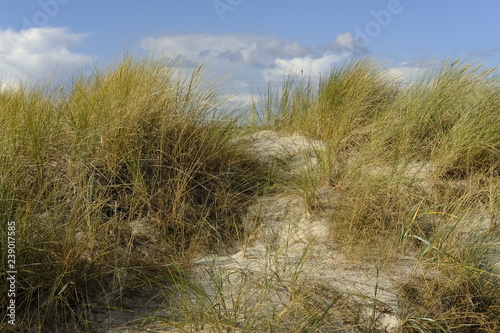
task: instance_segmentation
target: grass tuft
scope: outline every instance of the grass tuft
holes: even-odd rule
[[[174,61],[167,59],[137,59],[127,57],[113,67],[95,70],[90,76],[77,76],[68,92],[56,94],[34,88],[0,93],[1,160],[0,167],[0,220],[16,222],[18,285],[17,297],[19,321],[26,324],[26,330],[67,321],[85,322],[82,306],[88,310],[96,300],[89,297],[88,286],[92,283],[113,298],[120,298],[138,267],[148,270],[164,271],[166,267],[188,267],[196,254],[229,247],[242,238],[241,212],[254,195],[269,181],[268,172],[246,156],[230,141],[238,131],[234,121],[221,118],[221,110],[225,107],[216,86],[203,78],[203,67],[199,66],[187,73]],[[6,250],[6,229],[2,228],[1,246]],[[2,250],[2,265],[6,264],[6,254]],[[113,282],[112,289],[105,286],[110,278]],[[119,306],[114,300],[107,305]]]

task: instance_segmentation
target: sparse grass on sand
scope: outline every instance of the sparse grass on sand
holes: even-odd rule
[[[7,245],[7,221],[15,221],[17,285],[16,305],[17,331],[35,332],[70,331],[93,332],[92,313],[98,311],[96,303],[119,309],[122,299],[147,287],[161,291],[165,299],[180,298],[175,316],[161,320],[184,331],[196,331],[193,325],[213,327],[213,331],[238,331],[216,311],[224,304],[238,304],[251,328],[259,327],[270,332],[292,331],[319,332],[337,319],[330,312],[333,308],[346,318],[352,310],[342,299],[342,293],[300,280],[301,261],[289,268],[296,280],[295,306],[273,318],[232,299],[209,300],[203,290],[186,278],[197,257],[216,252],[229,251],[248,236],[241,219],[253,199],[286,186],[303,195],[311,213],[319,212],[316,189],[328,187],[336,194],[329,199],[330,246],[360,260],[376,258],[379,264],[405,252],[415,254],[432,273],[399,283],[401,332],[497,332],[500,328],[499,240],[500,186],[500,83],[498,73],[466,61],[448,62],[407,85],[393,83],[381,66],[373,60],[363,60],[333,69],[317,85],[290,76],[282,87],[271,87],[266,97],[251,107],[258,122],[241,125],[230,112],[219,83],[205,80],[202,65],[188,72],[171,59],[136,59],[128,57],[108,68],[77,77],[67,88],[53,91],[43,86],[0,91],[0,160],[1,280],[6,281]],[[261,164],[241,148],[235,139],[246,133],[264,129],[275,130],[283,134],[297,133],[325,142],[327,149],[318,152],[318,174],[284,178],[274,166]],[[263,303],[279,276],[272,272],[262,275],[262,286],[268,286],[268,294],[251,286],[241,292],[255,293]],[[352,327],[367,332],[375,328],[371,323],[352,322]],[[9,330],[4,311],[0,331]],[[7,295],[8,283],[1,283],[0,294]],[[7,309],[6,297],[0,297],[0,308]],[[214,276],[214,284],[222,277]]]

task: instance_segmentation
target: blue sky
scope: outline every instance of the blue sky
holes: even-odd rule
[[[303,0],[147,0],[143,1],[119,0],[102,1],[90,0],[11,0],[3,2],[0,14],[0,75],[3,85],[14,85],[20,78],[27,82],[64,77],[68,77],[88,66],[108,64],[126,48],[139,53],[166,51],[179,54],[188,65],[197,62],[209,62],[214,76],[230,72],[229,86],[241,96],[246,96],[269,81],[278,81],[283,74],[304,72],[314,77],[355,57],[374,56],[387,63],[388,71],[401,78],[410,75],[416,68],[430,66],[450,57],[475,58],[489,67],[500,65],[500,0],[473,1],[389,0],[352,1],[342,0]]]

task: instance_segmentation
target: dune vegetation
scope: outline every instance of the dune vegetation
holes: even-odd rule
[[[218,82],[208,81],[202,65],[188,71],[173,59],[140,59],[129,56],[110,66],[75,78],[68,86],[53,88],[50,84],[0,91],[0,162],[1,280],[7,281],[7,223],[15,221],[17,286],[16,295],[16,326],[9,325],[3,309],[0,331],[43,332],[96,332],[107,331],[95,323],[95,312],[104,313],[109,309],[126,311],[126,302],[143,302],[146,294],[156,292],[173,308],[161,316],[134,318],[137,332],[149,321],[161,322],[157,331],[198,332],[318,332],[343,331],[331,323],[341,318],[344,331],[384,331],[371,320],[344,320],[354,312],[343,300],[343,291],[315,288],[313,299],[295,284],[288,287],[296,292],[294,306],[276,316],[263,316],[248,304],[238,308],[245,320],[227,319],[235,310],[219,310],[229,298],[210,303],[189,277],[199,258],[213,253],[235,253],[260,226],[242,222],[247,210],[259,198],[282,192],[299,194],[309,215],[320,214],[329,224],[326,247],[344,253],[351,259],[385,265],[398,256],[413,255],[431,274],[417,274],[397,285],[400,303],[397,332],[498,332],[500,328],[500,78],[497,71],[469,61],[447,61],[411,82],[399,83],[389,77],[382,64],[370,59],[345,64],[323,75],[318,84],[293,75],[236,114]],[[239,138],[262,131],[273,131],[285,136],[301,135],[322,142],[326,148],[317,151],[317,168],[299,175],[283,171],[285,162],[265,163],[253,157]],[[8,283],[1,283],[0,307],[7,309]],[[336,295],[326,306],[322,292]],[[318,197],[319,190],[327,188],[332,197]],[[291,275],[299,280],[301,261]],[[269,273],[268,284],[278,276]]]

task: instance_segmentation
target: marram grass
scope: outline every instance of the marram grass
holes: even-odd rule
[[[400,314],[405,332],[451,331],[456,332],[493,332],[499,329],[498,270],[491,267],[498,259],[498,242],[500,202],[500,86],[498,71],[467,61],[447,61],[409,83],[390,82],[382,66],[368,58],[336,68],[320,79],[318,88],[312,90],[310,83],[289,78],[282,89],[275,88],[262,105],[279,105],[272,117],[261,123],[289,133],[297,132],[326,141],[329,149],[318,158],[328,165],[319,169],[321,183],[302,182],[306,197],[313,197],[317,186],[331,186],[337,195],[331,201],[332,244],[345,248],[347,253],[383,260],[398,252],[417,251],[421,260],[430,260],[430,266],[445,275],[431,283],[412,281],[401,285],[405,312]],[[268,110],[259,108],[259,104],[254,104],[255,113],[270,114]],[[315,200],[307,200],[313,209]]]
[[[99,294],[110,306],[120,308],[120,299],[133,287],[148,286],[161,290],[167,300],[175,294],[170,285],[177,282],[184,289],[174,326],[211,327],[231,332],[239,308],[247,318],[248,331],[258,326],[271,332],[292,331],[315,332],[332,325],[331,308],[342,305],[341,294],[333,291],[332,303],[323,304],[319,286],[314,292],[297,282],[294,310],[274,316],[248,310],[244,301],[253,288],[244,289],[233,299],[221,299],[215,304],[184,276],[197,256],[218,251],[229,251],[233,245],[246,240],[241,218],[248,204],[258,195],[274,191],[279,170],[263,166],[245,154],[234,138],[257,129],[272,129],[284,134],[297,133],[325,141],[327,149],[318,153],[319,174],[285,178],[287,185],[306,195],[311,214],[320,209],[315,202],[316,188],[331,187],[336,195],[330,199],[331,244],[344,249],[354,260],[369,259],[382,264],[397,254],[414,253],[436,278],[403,281],[400,286],[401,303],[399,316],[403,332],[496,332],[500,327],[500,294],[498,266],[491,264],[498,251],[498,218],[500,211],[500,85],[498,73],[467,61],[445,62],[421,79],[405,85],[389,81],[383,66],[370,59],[346,64],[322,76],[318,85],[289,76],[283,87],[271,87],[262,101],[249,107],[258,123],[242,124],[226,112],[230,106],[220,90],[221,82],[207,82],[203,65],[187,71],[174,60],[125,58],[113,65],[76,78],[65,88],[26,87],[0,91],[0,218],[4,227],[8,221],[16,221],[16,260],[19,280],[17,294],[18,330],[43,332],[65,327],[71,331],[91,332],[93,328],[89,315],[95,310],[93,302]],[[5,281],[7,228],[2,228],[1,247],[2,277]],[[371,324],[353,323],[353,327],[370,332]],[[272,284],[276,275],[263,276],[263,285]],[[216,309],[225,307],[229,318],[222,318]],[[5,296],[7,285],[2,283],[0,291]],[[214,276],[214,283],[225,277]],[[7,307],[2,296],[0,306]]]
[[[240,214],[249,200],[269,180],[266,171],[239,151],[230,141],[237,129],[232,122],[220,118],[219,111],[224,105],[216,86],[204,79],[201,66],[186,74],[176,62],[156,59],[138,60],[128,57],[114,67],[76,78],[67,92],[52,94],[42,90],[24,88],[16,91],[1,93],[0,115],[2,132],[0,139],[0,220],[16,222],[18,277],[17,311],[21,328],[45,327],[55,321],[82,320],[89,283],[99,286],[112,275],[115,281],[126,272],[142,266],[146,270],[164,271],[166,267],[188,267],[194,254],[219,248],[228,248],[241,237]],[[140,230],[146,230],[154,236],[155,245],[140,237]],[[121,288],[119,282],[112,289],[102,292],[116,293]],[[2,228],[2,249],[6,248],[6,236]],[[2,265],[6,264],[6,253],[2,250]]]

